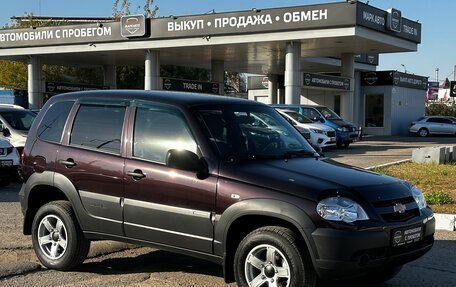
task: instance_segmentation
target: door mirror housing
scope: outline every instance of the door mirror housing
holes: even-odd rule
[[[2,132],[4,137],[8,137],[12,135],[11,134],[10,130],[6,127],[5,128],[2,124],[0,127],[0,131]]]
[[[197,173],[197,177],[201,179],[205,178],[209,174],[208,169],[207,162],[203,158],[199,158],[196,154],[192,152],[187,150],[177,149],[172,149],[168,151],[166,158],[166,166],[172,168],[181,170],[192,171]]]
[[[325,122],[324,118],[320,117],[318,120],[322,123],[326,123]]]

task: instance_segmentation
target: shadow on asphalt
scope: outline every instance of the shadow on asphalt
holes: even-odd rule
[[[384,283],[375,285],[357,280],[327,282],[319,284],[319,287],[366,287],[370,286],[389,287],[413,287],[436,286],[456,286],[456,255],[456,241],[450,240],[438,240],[431,251],[418,260],[405,265],[401,272],[393,279]],[[96,273],[105,275],[170,272],[180,272],[192,274],[200,274],[223,278],[222,268],[215,264],[202,260],[191,257],[158,250],[130,258],[114,258],[108,259],[95,263],[85,263],[75,271],[81,272]]]
[[[157,250],[145,254],[129,258],[112,258],[104,260],[101,262],[95,262],[85,263],[74,271],[96,273],[104,275],[127,274],[141,273],[178,272],[201,274],[219,277],[223,277],[222,268],[218,265],[210,262],[187,256],[168,252],[166,251]]]
[[[18,192],[20,191],[21,185],[22,184],[16,183],[12,183],[5,187],[0,187],[0,202],[17,202],[19,201]]]

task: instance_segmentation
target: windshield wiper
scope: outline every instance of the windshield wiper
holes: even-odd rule
[[[284,153],[283,156],[284,158],[288,158],[304,156],[317,156],[317,154],[311,151],[304,149],[300,149],[302,150],[291,150]]]

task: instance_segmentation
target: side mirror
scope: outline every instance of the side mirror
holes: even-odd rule
[[[1,130],[1,133],[2,131],[4,137],[8,137],[11,136],[11,132],[10,131],[7,127],[3,127]]]
[[[207,163],[203,158],[199,158],[196,154],[190,151],[186,150],[172,149],[168,151],[166,158],[166,166],[177,169],[196,172],[198,178],[202,179],[208,176],[209,173]]]
[[[325,123],[325,120],[324,119],[320,117],[318,120],[322,123]]]

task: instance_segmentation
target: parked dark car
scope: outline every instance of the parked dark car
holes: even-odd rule
[[[36,255],[45,267],[60,270],[69,270],[81,264],[86,257],[91,240],[108,239],[148,245],[209,260],[222,265],[226,282],[237,281],[238,286],[315,286],[320,277],[331,279],[360,276],[376,282],[387,280],[397,274],[404,264],[420,257],[431,249],[434,240],[435,220],[420,191],[409,183],[383,175],[337,163],[316,153],[302,135],[271,107],[257,102],[225,97],[155,91],[104,91],[70,93],[52,97],[45,105],[33,124],[26,143],[22,168],[25,180],[20,192],[20,199],[24,216],[24,234],[31,235]],[[255,126],[257,117],[269,122],[269,126]]]
[[[417,135],[418,136],[425,137],[429,135],[443,134],[450,135],[456,135],[456,118],[449,116],[427,116],[419,118],[417,121],[412,122],[409,129],[409,132]]]

